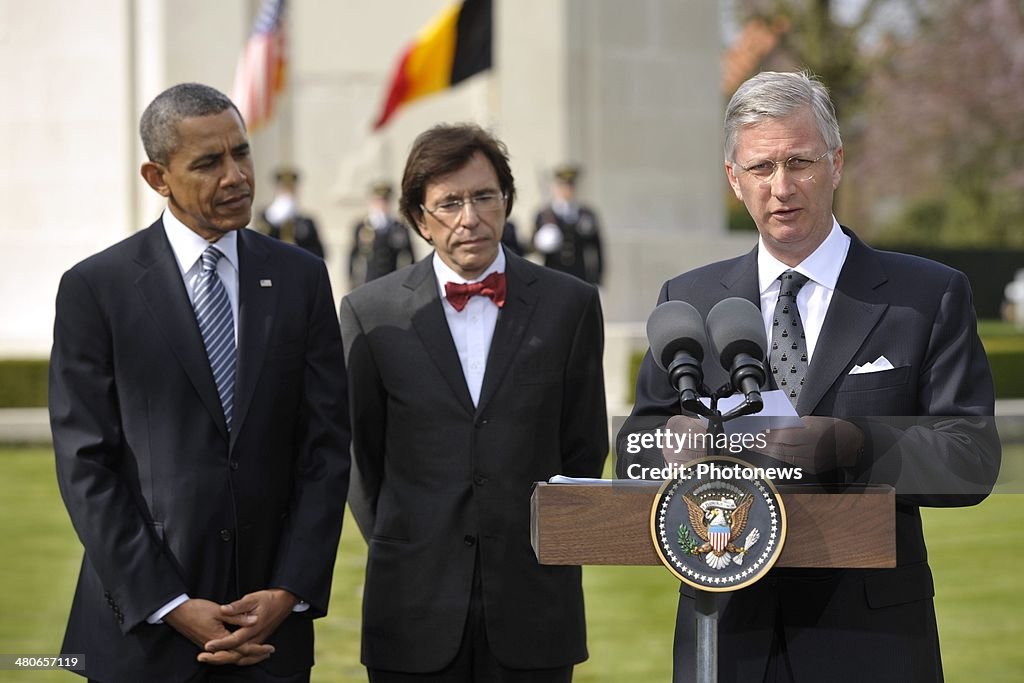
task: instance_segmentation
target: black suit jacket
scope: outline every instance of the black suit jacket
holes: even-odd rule
[[[86,551],[62,651],[85,653],[88,676],[104,681],[183,681],[196,673],[198,648],[166,624],[148,625],[147,617],[178,594],[225,603],[257,589],[284,587],[311,605],[309,612],[290,615],[270,640],[278,650],[262,667],[283,675],[312,665],[312,617],[325,615],[349,472],[346,378],[329,282],[322,260],[249,230],[239,231],[239,354],[233,430],[229,436],[196,319],[161,221],[75,266],[63,276],[58,293],[50,378],[50,411],[60,491]]]
[[[369,667],[412,672],[438,671],[456,655],[466,619],[474,568],[479,556],[489,644],[503,664],[521,669],[568,665],[586,659],[584,614],[579,567],[539,566],[530,545],[530,498],[533,484],[555,475],[599,476],[607,453],[607,429],[602,367],[603,328],[597,290],[579,280],[537,266],[506,251],[508,294],[494,331],[478,406],[473,405],[445,317],[430,256],[416,264],[356,289],[341,302],[342,331],[351,381],[354,469],[350,502],[370,545],[364,599],[362,661]]]
[[[723,596],[719,668],[721,681],[762,681],[775,627],[785,629],[791,665],[797,680],[860,681],[936,681],[942,677],[932,599],[934,592],[921,525],[919,505],[962,505],[980,502],[991,488],[998,472],[1000,449],[993,422],[994,394],[990,370],[977,333],[969,283],[963,274],[922,258],[870,249],[844,227],[852,242],[825,319],[797,408],[800,414],[847,418],[865,430],[866,449],[857,466],[841,474],[846,482],[889,483],[897,488],[896,532],[898,568],[820,572],[778,568],[753,587]],[[704,316],[721,299],[740,296],[760,306],[756,248],[744,256],[699,268],[666,282],[658,302],[674,299],[688,301]],[[622,477],[631,461],[664,466],[661,454],[643,453],[631,458],[623,446],[626,433],[664,422],[666,416],[679,413],[678,398],[648,353],[639,372],[635,408],[619,435],[617,470]],[[693,677],[693,607],[684,590],[677,630],[677,681]],[[729,378],[710,352],[703,365],[708,387],[722,386]],[[895,369],[874,373],[849,375],[853,367],[874,361],[884,355]]]

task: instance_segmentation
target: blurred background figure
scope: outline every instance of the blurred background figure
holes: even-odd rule
[[[1004,290],[1004,299],[1002,311],[1003,315],[1003,319],[1013,323],[1017,328],[1024,328],[1024,269],[1018,269],[1015,274],[1014,280],[1007,284]]]
[[[260,214],[255,227],[261,232],[282,241],[296,245],[324,259],[324,250],[313,218],[301,213],[298,202],[297,193],[299,174],[295,168],[283,166],[274,171],[275,193],[271,202]]]
[[[524,256],[524,250],[519,241],[516,229],[514,222],[509,220],[505,223],[501,240],[502,244],[516,255],[520,256]]]
[[[546,266],[568,273],[594,285],[600,285],[603,271],[603,262],[599,221],[593,210],[577,201],[576,194],[576,184],[581,168],[572,164],[565,164],[555,169],[551,203],[540,210],[536,216],[533,246],[542,255]]]
[[[352,288],[380,277],[412,263],[414,259],[408,227],[391,212],[392,185],[385,181],[379,181],[371,184],[367,215],[355,225],[353,244],[349,261],[349,279]]]

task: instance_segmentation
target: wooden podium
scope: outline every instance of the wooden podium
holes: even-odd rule
[[[531,499],[531,541],[539,563],[546,565],[660,565],[650,534],[651,507],[662,482],[609,480],[601,483],[573,484],[537,483]],[[895,529],[895,491],[889,486],[865,486],[833,492],[819,486],[778,486],[788,519],[788,532],[776,567],[849,568],[891,568],[896,566]]]
[[[540,565],[661,565],[651,534],[652,506],[663,482],[611,480],[594,483],[537,483],[531,498],[531,542]],[[848,487],[839,491],[813,486],[777,486],[787,518],[786,539],[774,567],[847,568],[891,568],[896,566],[895,529],[895,491],[887,486]],[[716,594],[705,589],[694,590],[696,622],[696,680],[709,683],[717,682],[717,637],[718,611]]]

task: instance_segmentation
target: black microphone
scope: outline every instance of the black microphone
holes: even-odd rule
[[[753,402],[761,403],[760,388],[766,378],[764,366],[767,344],[763,318],[759,309],[747,299],[733,297],[722,300],[712,308],[707,317],[706,324],[707,334],[723,367],[729,374],[733,388],[742,392],[748,403]]]
[[[679,392],[682,407],[691,412],[699,412],[695,409],[699,404],[699,392],[703,382],[703,370],[701,364],[708,344],[702,317],[692,305],[681,301],[666,301],[656,307],[649,317],[646,329],[652,355],[657,366],[667,373],[672,386]]]

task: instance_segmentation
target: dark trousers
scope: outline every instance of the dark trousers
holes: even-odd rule
[[[369,683],[572,683],[573,665],[544,669],[512,669],[501,664],[492,653],[487,636],[478,555],[475,569],[468,613],[460,648],[452,662],[440,671],[428,673],[407,673],[368,668]]]
[[[270,674],[255,666],[247,667],[229,666],[224,667],[206,666],[196,675],[188,679],[183,683],[310,683],[310,672],[306,671],[292,676],[281,677]],[[93,679],[88,679],[89,683],[102,683]]]

